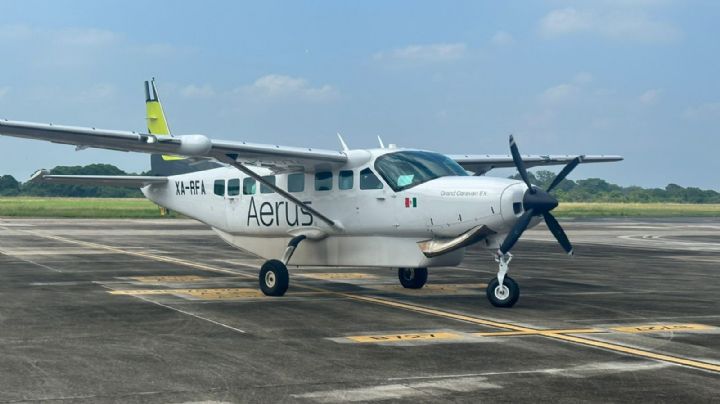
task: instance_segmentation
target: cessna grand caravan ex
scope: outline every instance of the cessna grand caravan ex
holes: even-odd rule
[[[80,149],[89,147],[150,153],[154,176],[74,176],[50,175],[41,169],[32,180],[60,183],[139,187],[147,198],[159,205],[206,223],[230,244],[266,259],[259,272],[260,289],[268,296],[283,296],[289,285],[288,265],[389,267],[398,268],[399,281],[405,288],[422,288],[427,279],[427,268],[460,265],[467,247],[477,243],[492,251],[499,266],[498,275],[488,283],[487,296],[492,304],[499,307],[512,307],[519,299],[519,286],[506,274],[511,257],[510,251],[525,230],[543,219],[564,250],[571,255],[572,247],[563,230],[550,212],[559,204],[549,193],[580,163],[620,161],[620,156],[521,156],[514,140],[510,137],[510,155],[449,155],[390,146],[366,150],[350,150],[341,139],[342,151],[299,148],[212,139],[199,134],[174,136],[170,134],[154,83],[145,82],[149,133],[117,131],[0,120],[0,134],[73,145]],[[526,166],[566,165],[545,191],[528,182]],[[494,167],[517,167],[523,181],[480,176]]]

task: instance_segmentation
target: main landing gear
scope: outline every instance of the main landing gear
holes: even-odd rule
[[[262,266],[259,273],[259,283],[261,291],[268,296],[283,296],[286,292],[289,286],[289,274],[287,269],[287,265],[295,250],[301,241],[306,239],[306,235],[299,235],[290,240],[283,256],[282,260],[272,259],[265,262]]]
[[[428,275],[427,268],[398,268],[398,275],[400,282],[404,288],[413,289],[418,289],[422,288],[425,284],[427,280]]]
[[[489,300],[492,305],[498,307],[511,307],[519,300],[520,290],[518,285],[513,279],[506,275],[509,269],[509,264],[513,256],[509,253],[505,254],[499,254],[494,258],[499,264],[499,268],[497,277],[491,280],[487,287],[486,293]]]

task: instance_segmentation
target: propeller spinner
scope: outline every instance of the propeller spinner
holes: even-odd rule
[[[526,229],[534,216],[542,216],[551,232],[565,251],[571,256],[573,252],[573,248],[565,232],[550,211],[559,205],[556,198],[549,194],[582,160],[581,156],[576,157],[562,169],[560,173],[556,176],[547,190],[543,190],[530,184],[526,168],[512,134],[509,139],[510,148],[514,163],[523,181],[528,188],[523,197],[523,204],[525,211],[515,224],[499,248],[499,252],[502,257],[509,252]]]

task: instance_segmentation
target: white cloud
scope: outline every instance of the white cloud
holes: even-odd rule
[[[4,87],[0,87],[0,100],[6,97],[10,92],[10,87],[6,86]]]
[[[47,36],[49,37],[60,46],[93,47],[100,47],[109,45],[121,39],[120,35],[110,31],[92,28],[67,28],[55,31],[37,32],[38,35]]]
[[[720,102],[710,102],[712,103],[707,103],[696,106],[689,107],[684,111],[683,116],[688,119],[694,120],[703,119],[715,119],[720,118]]]
[[[551,11],[540,21],[540,29],[542,34],[549,37],[557,36],[583,31],[588,31],[593,27],[592,16],[589,12],[585,12],[579,11],[573,8],[566,8]]]
[[[188,98],[209,98],[215,96],[215,91],[211,86],[207,84],[200,86],[191,84],[181,88],[179,92],[180,92],[181,96]]]
[[[73,69],[90,68],[110,63],[121,63],[128,60],[137,60],[138,56],[146,57],[150,56],[166,58],[174,53],[178,53],[172,45],[158,43],[135,43],[128,40],[123,34],[103,29],[88,27],[65,27],[52,29],[19,24],[0,25],[0,45],[6,53],[17,59],[25,61],[24,65],[44,69]]]
[[[659,6],[666,5],[672,2],[672,0],[600,0],[601,5],[602,4],[619,7],[644,7]]]
[[[576,74],[573,78],[573,82],[577,84],[582,85],[587,84],[593,81],[594,78],[593,75],[587,72],[581,72]]]
[[[497,31],[491,38],[491,44],[498,46],[508,46],[514,44],[516,41],[512,35],[504,31]]]
[[[525,123],[534,128],[543,127],[551,127],[562,114],[563,111],[571,110],[577,105],[593,97],[595,93],[590,85],[594,81],[594,76],[587,72],[579,72],[566,82],[549,87],[537,96],[537,109],[528,113],[525,117]]]
[[[543,103],[552,104],[564,102],[571,100],[579,94],[580,90],[579,86],[575,84],[569,83],[564,83],[548,88],[541,94],[540,98]]]
[[[595,35],[614,40],[627,40],[645,42],[659,42],[672,41],[681,37],[681,31],[670,23],[658,20],[649,15],[647,11],[637,8],[623,8],[615,7],[595,9],[580,9],[569,7],[551,11],[541,19],[539,28],[541,35],[547,38],[554,38],[574,34],[584,34]]]
[[[662,93],[662,89],[650,89],[640,95],[638,99],[642,104],[647,105],[652,105],[658,102]]]
[[[464,43],[437,43],[439,44],[416,45],[412,45],[387,52],[381,52],[377,53],[372,57],[376,60],[388,60],[392,61],[430,63],[455,61],[461,59],[466,55],[467,47]]]
[[[241,92],[248,93],[254,96],[270,99],[293,98],[314,101],[326,101],[334,99],[338,96],[338,91],[328,84],[317,87],[312,87],[306,79],[293,77],[284,75],[271,74],[258,78],[252,85],[241,88],[237,91]]]

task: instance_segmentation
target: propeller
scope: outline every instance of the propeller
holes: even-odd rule
[[[515,224],[499,248],[499,253],[504,256],[514,246],[528,226],[533,216],[542,216],[551,232],[562,247],[570,256],[573,252],[573,248],[565,232],[550,211],[558,206],[558,200],[548,193],[562,182],[582,160],[582,156],[578,156],[568,163],[554,179],[547,190],[542,190],[530,184],[526,168],[512,134],[509,139],[511,155],[521,178],[528,188],[523,197],[523,204],[525,211]]]

